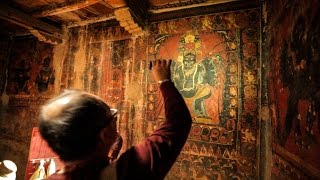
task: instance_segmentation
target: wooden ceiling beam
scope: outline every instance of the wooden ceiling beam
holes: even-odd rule
[[[76,22],[70,23],[64,27],[69,28],[71,28],[79,26],[85,26],[87,25],[96,23],[101,22],[112,20],[117,18],[114,15],[110,14],[111,15],[106,15],[94,18],[90,18],[92,19]]]
[[[122,27],[127,31],[132,34],[137,35],[139,35],[143,33],[143,29],[146,21],[145,16],[146,15],[148,11],[147,7],[148,1],[146,0],[104,0],[105,3],[114,8],[114,14],[121,27]]]
[[[98,4],[100,4],[106,7],[106,8],[113,9],[113,7],[109,4],[104,1],[102,1]]]
[[[133,17],[135,21],[139,26],[143,29],[148,18],[148,10],[150,6],[149,1],[147,0],[125,0],[127,5],[128,6]]]
[[[105,3],[109,5],[113,8],[120,8],[126,6],[126,2],[123,0],[104,0]]]
[[[101,0],[85,0],[78,2],[63,6],[64,7],[55,8],[38,12],[33,13],[32,15],[35,17],[44,17],[56,15],[64,13],[78,10],[89,6],[100,2]]]
[[[57,42],[61,42],[63,38],[63,34],[61,29],[51,25],[44,22],[17,10],[8,6],[4,4],[0,4],[0,19],[2,19],[6,21],[17,25],[21,27],[25,28],[31,32],[32,31],[37,31],[50,37],[57,40]]]
[[[12,23],[23,27],[27,29],[34,29],[43,31],[57,36],[62,37],[62,30],[56,27],[51,25],[44,22],[17,10],[8,6],[4,4],[0,4],[0,18],[7,21]]]
[[[148,11],[154,14],[160,13],[171,12],[173,11],[186,9],[202,7],[214,5],[225,3],[233,2],[236,1],[240,1],[238,0],[209,0],[209,1],[201,3],[188,5],[181,5],[180,7],[178,2],[178,6],[174,6],[170,7],[168,4],[169,7],[166,8],[154,9]],[[181,4],[183,4],[183,3],[179,3]],[[173,5],[175,5],[174,3]]]
[[[175,19],[183,18],[187,17],[204,15],[216,13],[232,11],[236,11],[246,9],[257,8],[261,6],[260,1],[256,0],[252,0],[248,1],[244,0],[239,0],[237,1],[231,2],[206,6],[195,7],[187,9],[183,9],[172,11],[160,13],[152,14],[151,15],[149,19],[149,22],[154,22],[165,21]]]

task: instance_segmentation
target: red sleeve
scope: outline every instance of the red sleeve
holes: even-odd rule
[[[139,164],[146,168],[149,173],[156,178],[163,179],[175,161],[183,147],[186,141],[191,127],[192,121],[189,111],[187,107],[183,98],[176,88],[172,82],[164,82],[160,87],[164,102],[166,121],[156,130],[142,143],[134,147]]]

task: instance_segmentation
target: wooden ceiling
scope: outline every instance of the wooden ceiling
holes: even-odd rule
[[[197,15],[255,7],[259,6],[259,0],[11,0],[7,2],[0,1],[0,36],[22,36],[26,34],[33,34],[41,40],[41,36],[47,37],[49,43],[57,44],[63,40],[62,36],[63,28],[69,28],[88,25],[94,23],[109,21],[114,21],[131,33],[136,34],[142,33],[146,23]]]

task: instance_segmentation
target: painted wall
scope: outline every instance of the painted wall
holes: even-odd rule
[[[267,39],[269,46],[270,69],[269,80],[269,88],[270,106],[272,114],[272,127],[273,141],[272,146],[273,152],[272,161],[273,159],[272,171],[274,179],[315,179],[320,178],[320,165],[319,161],[320,139],[320,120],[319,116],[320,108],[320,73],[319,75],[320,63],[319,55],[320,49],[320,27],[319,23],[320,13],[320,2],[315,0],[305,1],[298,1],[281,0],[268,2],[268,22]]]
[[[229,13],[223,13],[151,24],[150,31],[151,31],[149,53],[149,59],[168,58],[173,60],[172,78],[178,89],[184,97],[193,118],[193,125],[187,142],[179,158],[169,174],[167,179],[227,179],[238,178],[243,179],[247,178],[254,179],[258,177],[258,150],[257,146],[259,133],[259,121],[258,117],[259,103],[259,63],[260,13],[258,9]],[[146,129],[146,135],[152,132],[154,128],[164,119],[163,104],[152,78],[148,75],[148,89]]]
[[[172,79],[184,97],[192,114],[193,120],[192,130],[183,151],[166,179],[231,179],[235,178],[246,179],[257,179],[259,175],[259,142],[260,136],[259,131],[260,121],[259,116],[260,104],[260,9],[254,9],[246,10],[180,19],[150,24],[148,28],[149,32],[148,36],[142,37],[132,37],[119,27],[111,27],[105,23],[96,24],[84,27],[70,29],[66,34],[68,40],[62,44],[53,47],[31,40],[14,43],[10,57],[8,84],[2,91],[7,93],[1,97],[8,97],[9,101],[5,105],[6,109],[1,117],[1,134],[0,147],[3,152],[1,158],[9,158],[17,162],[22,178],[27,159],[28,149],[32,127],[38,125],[36,120],[39,105],[47,99],[65,88],[74,88],[86,90],[102,97],[114,108],[120,110],[118,123],[119,131],[124,140],[124,150],[135,144],[151,133],[164,120],[163,103],[156,85],[153,80],[149,68],[149,61],[158,58],[171,58],[174,62],[172,68]],[[14,158],[14,153],[19,153],[20,160]],[[13,126],[7,119],[15,123]]]
[[[3,41],[0,48],[2,49],[0,57],[1,67],[1,81],[0,126],[0,159],[9,159],[15,162],[18,166],[18,171],[17,176],[20,180],[24,176],[25,166],[27,162],[29,147],[31,137],[32,128],[37,126],[38,109],[40,105],[54,94],[54,85],[56,78],[55,68],[53,68],[53,47],[47,44],[41,43],[34,38],[25,38],[11,41]]]
[[[167,179],[186,178],[241,178],[256,178],[258,174],[258,155],[259,121],[258,116],[259,104],[259,47],[260,13],[258,9],[189,18],[151,24],[149,28],[149,36],[137,38],[128,36],[123,30],[117,27],[105,28],[101,25],[84,28],[72,29],[69,33],[70,41],[68,53],[65,57],[64,61],[61,86],[65,88],[78,88],[88,90],[101,96],[113,107],[118,108],[120,112],[118,124],[120,133],[124,138],[124,149],[138,142],[153,131],[163,120],[163,104],[156,85],[153,81],[148,66],[149,61],[158,58],[170,58],[174,60],[174,64],[172,68],[173,74],[172,78],[183,94],[188,104],[194,120],[193,128],[186,146],[182,154],[169,175]],[[195,57],[194,61],[187,62],[183,61],[188,54]]]

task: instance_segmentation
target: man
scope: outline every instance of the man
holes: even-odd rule
[[[153,62],[152,73],[155,80],[159,85],[164,101],[166,121],[146,139],[141,143],[130,148],[121,155],[118,160],[110,164],[106,154],[117,139],[116,122],[115,111],[111,110],[107,104],[97,96],[79,91],[66,91],[43,106],[40,115],[40,133],[54,151],[59,155],[60,159],[64,161],[65,167],[48,178],[49,179],[88,179],[92,180],[97,179],[163,179],[175,161],[187,139],[188,134],[190,130],[192,121],[190,114],[182,97],[170,79],[170,70],[171,60],[157,60]]]

